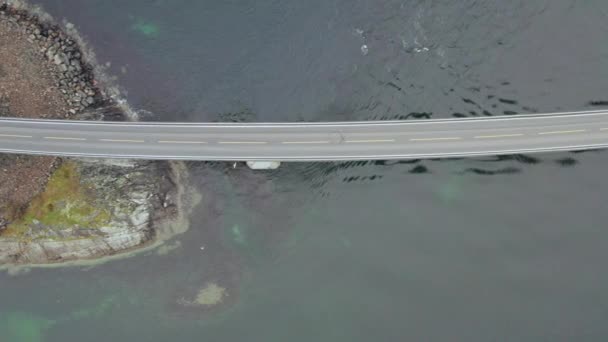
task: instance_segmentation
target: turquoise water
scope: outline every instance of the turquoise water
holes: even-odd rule
[[[191,229],[166,244],[174,248],[162,253],[154,251],[96,266],[30,270],[19,275],[0,274],[0,341],[295,341],[520,340],[605,340],[608,275],[604,272],[608,241],[605,180],[606,152],[591,152],[479,158],[464,160],[289,164],[269,173],[211,163],[189,163],[193,187],[204,199],[189,217]],[[149,120],[210,120],[235,118],[253,120],[320,120],[393,118],[413,113],[441,117],[535,111],[591,108],[590,101],[602,100],[608,81],[605,44],[599,44],[608,29],[601,19],[608,8],[603,2],[538,1],[438,2],[292,1],[223,2],[209,1],[119,1],[39,0],[54,15],[72,20],[126,90],[129,102]],[[210,282],[225,288],[224,305],[207,311],[184,305]]]
[[[260,341],[362,341],[379,338],[387,340],[454,339],[486,340],[504,338],[531,340],[547,336],[579,336],[579,330],[594,338],[604,336],[603,309],[606,275],[602,272],[607,234],[601,223],[608,217],[602,209],[604,187],[594,170],[604,164],[604,153],[577,156],[579,166],[564,168],[554,160],[561,155],[543,155],[537,165],[523,167],[524,174],[485,176],[458,175],[459,171],[488,161],[427,162],[434,174],[408,174],[409,165],[384,166],[382,180],[344,183],[343,178],[377,171],[378,165],[342,168],[329,178],[323,188],[333,188],[332,194],[319,193],[297,203],[287,203],[297,196],[287,175],[303,172],[296,168],[279,172],[256,188],[273,186],[276,196],[248,202],[248,196],[218,189],[229,189],[244,175],[226,176],[217,172],[204,175],[216,183],[207,192],[225,211],[216,216],[211,203],[203,203],[195,218],[206,219],[178,238],[182,245],[165,256],[151,253],[95,267],[39,270],[16,276],[2,275],[0,327],[5,341],[138,341],[247,340]],[[176,305],[180,297],[188,297],[209,280],[227,287],[230,298],[222,309],[206,313]],[[268,210],[258,211],[261,207],[287,211],[278,226],[269,227]],[[537,179],[545,179],[552,187],[543,186]],[[563,210],[555,211],[556,202]],[[210,243],[213,234],[219,239]]]

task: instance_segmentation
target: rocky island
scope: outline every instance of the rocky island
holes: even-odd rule
[[[183,208],[183,186],[185,168],[180,163],[78,159],[0,154],[0,264],[44,264],[86,259],[96,259],[151,245],[163,234],[162,229],[174,224]],[[127,116],[100,83],[87,53],[81,49],[78,40],[47,18],[42,18],[21,2],[7,2],[0,0],[0,116],[6,117],[87,120],[126,120]]]

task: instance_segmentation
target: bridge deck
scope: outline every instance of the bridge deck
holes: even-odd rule
[[[11,153],[90,157],[193,160],[226,160],[233,161],[256,160],[303,161],[424,158],[489,155],[549,151],[590,149],[608,147],[608,111],[579,112],[462,119],[359,122],[296,123],[206,123],[108,122],[0,119],[0,152]]]

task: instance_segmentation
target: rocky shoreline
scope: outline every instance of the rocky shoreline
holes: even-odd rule
[[[18,156],[0,155],[0,191],[0,265],[27,265],[61,263],[68,261],[98,259],[145,247],[184,231],[185,222],[178,222],[181,215],[194,203],[182,184],[187,179],[187,172],[181,163],[54,158],[50,157]],[[43,19],[21,1],[6,2],[0,1],[0,116],[33,118],[125,120],[127,116],[109,95],[108,91],[96,81],[95,70],[76,40],[47,18]]]
[[[37,15],[29,14],[27,10],[15,8],[3,2],[0,6],[0,20],[5,20],[26,35],[29,42],[36,45],[41,53],[47,60],[55,65],[54,73],[56,78],[56,84],[69,108],[65,117],[76,114],[94,105],[102,103],[103,97],[96,83],[92,67],[84,62],[82,53],[77,45],[75,40],[66,35],[57,25],[42,22]],[[40,116],[45,118],[45,113]]]
[[[177,218],[178,210],[183,208],[176,182],[182,182],[183,170],[178,170],[168,163],[146,162],[135,162],[120,160],[67,160],[55,171],[45,189],[45,193],[52,192],[58,193],[59,197],[53,198],[39,206],[36,198],[29,208],[34,207],[38,214],[26,212],[25,217],[5,230],[0,237],[0,264],[43,264],[97,258],[113,255],[149,245],[157,240],[158,228]],[[67,179],[69,186],[71,193],[62,188]],[[51,210],[47,209],[49,204],[55,207]],[[82,198],[88,194],[95,195]]]

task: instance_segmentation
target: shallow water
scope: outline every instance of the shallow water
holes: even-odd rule
[[[156,251],[94,267],[34,270],[17,276],[0,275],[0,341],[184,341],[203,340],[222,341],[517,340],[601,340],[608,334],[605,323],[607,302],[604,260],[608,257],[604,181],[605,151],[455,160],[289,164],[273,172],[255,172],[214,163],[190,163],[193,186],[204,198],[190,218],[191,230],[168,243],[175,248],[160,256]],[[223,120],[278,121],[354,120],[492,115],[586,109],[605,99],[608,84],[607,5],[602,1],[399,1],[325,0],[192,1],[38,0],[54,16],[73,21],[123,88],[130,103],[148,120],[200,121]],[[191,298],[210,281],[227,288],[226,306],[214,311],[202,312],[179,306],[180,299]]]

